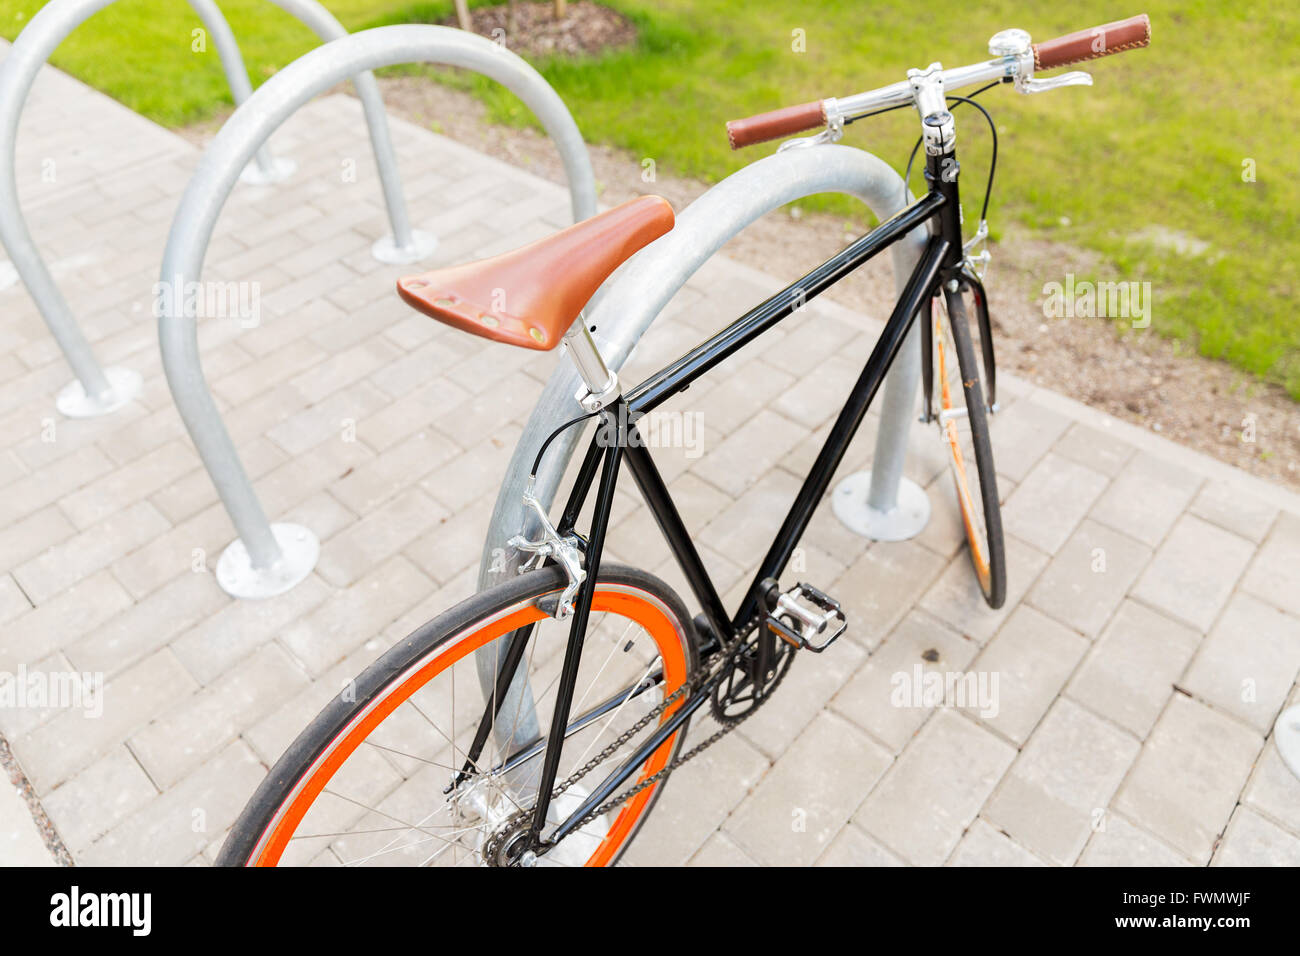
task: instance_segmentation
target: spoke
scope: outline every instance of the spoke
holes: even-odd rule
[[[376,743],[368,739],[361,741],[374,748],[408,758],[409,759],[442,769],[454,772],[459,768],[454,767],[412,754]]]
[[[553,679],[540,696],[534,699],[534,709],[559,682],[562,672],[561,672]],[[516,715],[515,729],[517,732],[518,718],[519,715],[517,710]],[[513,744],[515,730],[512,734],[508,743]],[[502,757],[508,760],[509,753],[507,750]]]
[[[423,711],[414,701],[408,701],[409,705],[427,721],[431,727],[447,740],[453,743],[453,755],[455,745],[447,736]],[[499,791],[516,809],[521,811],[524,809],[510,794],[503,785]],[[466,754],[467,760],[479,774],[485,777],[492,776],[483,770],[477,761],[470,760]]]
[[[444,835],[434,834],[429,830],[425,828],[429,819],[443,808],[437,808],[429,813],[418,823],[413,825],[384,811],[366,805],[344,795],[331,791],[325,790],[335,796],[400,824],[404,827],[400,832],[408,832],[417,831],[428,834],[430,838],[442,840],[447,843],[446,837],[478,828],[474,827],[455,829]],[[364,862],[386,852],[402,848],[394,845],[400,840],[400,834],[391,839],[377,852],[357,862]]]
[[[421,840],[395,847],[386,847],[376,852],[355,860],[345,862],[343,866],[357,866],[387,853],[404,850],[431,842],[436,840],[454,847],[460,847],[459,842],[447,839],[440,835],[434,835]],[[478,828],[470,827],[458,832],[469,832]]]
[[[612,723],[627,704],[633,698],[630,693],[614,711],[592,739],[583,753],[574,764],[575,768],[583,766],[592,749],[596,745]],[[638,687],[648,678],[660,661],[657,656],[650,664],[648,668],[637,682],[631,686]]]
[[[446,808],[446,806],[436,808],[428,814],[418,824],[410,824],[406,821],[376,807],[370,806],[327,787],[322,791],[354,805],[400,824],[408,829],[419,829],[425,832],[431,832],[425,829],[429,819],[437,813]]]
[[[421,717],[425,719],[425,723],[428,723],[438,735],[449,744],[451,744],[452,760],[455,760],[456,744],[454,740],[447,736],[445,731],[435,723],[434,723],[432,718],[421,709],[419,704],[412,700],[408,700],[407,703]],[[506,790],[503,786],[501,793],[508,801],[509,799],[511,804],[515,805],[515,809],[523,810],[524,808],[515,802],[515,800]],[[487,775],[482,767],[478,765],[478,761],[469,761],[477,772],[487,777]],[[439,767],[443,766],[442,763],[435,763],[432,761],[425,761]],[[387,749],[378,744],[369,744],[373,747],[377,747],[381,749]],[[455,771],[454,767],[446,767],[447,770]],[[420,760],[420,757],[413,757],[413,760]],[[469,756],[465,753],[465,760],[468,760]],[[433,813],[437,813],[439,811],[435,809]],[[342,798],[346,800],[347,796]],[[433,816],[433,814],[429,814],[429,816]]]
[[[451,709],[450,713],[451,727],[451,739],[453,754],[453,763],[460,763],[457,754],[457,747],[455,741],[456,698],[455,689],[455,675],[457,669],[454,662],[453,665],[449,668],[451,685]]]
[[[406,781],[429,784],[404,793],[403,803],[410,799],[415,806],[403,808],[390,799],[397,790],[366,798],[416,813],[432,799],[434,806],[414,823],[325,786],[321,792],[376,816],[370,820],[363,814],[353,821],[354,829],[290,834],[303,850],[305,841],[317,840],[342,866],[361,866],[395,852],[405,853],[412,848],[427,847],[393,862],[423,866],[472,865],[482,861],[481,847],[495,820],[528,811],[524,782],[511,787],[500,770],[515,752],[518,738],[525,729],[524,718],[543,720],[546,701],[556,692],[565,672],[561,666],[538,694],[533,696],[533,683],[553,662],[555,645],[543,649],[546,663],[537,664],[540,623],[530,637],[532,644],[521,661],[524,671],[509,686],[522,686],[532,707],[516,706],[510,718],[510,734],[503,744],[497,733],[505,723],[499,710],[510,697],[499,685],[502,654],[499,640],[493,644],[494,680],[486,695],[493,746],[502,763],[489,762],[490,749],[478,754],[458,742],[458,714],[457,661],[443,671],[449,671],[450,690],[439,691],[436,682],[428,686],[435,696],[405,700],[434,733],[436,760],[407,751],[405,746],[426,747],[416,723],[408,741],[403,734],[394,737],[395,747],[368,738],[363,741],[382,754],[431,768],[419,775],[398,765]],[[643,654],[637,620],[606,610],[589,626],[588,635],[604,632],[612,643],[598,666],[594,660],[584,662],[586,671],[592,675],[572,706],[581,715],[588,700],[602,698],[579,730],[571,729],[565,738],[594,730],[575,766],[583,765],[620,723],[626,711],[630,716],[643,712],[640,706],[628,710],[628,703],[642,691],[650,702],[666,694],[663,676],[650,680],[663,661],[654,645],[649,649],[650,662],[626,691],[607,699],[600,693],[607,673],[613,686],[621,686],[628,671],[635,675],[635,659]],[[457,775],[463,768],[471,768],[483,790],[444,796],[439,790],[433,768]],[[571,866],[561,856],[551,853],[545,865]],[[635,633],[636,653],[618,655]],[[367,838],[351,845],[356,857],[344,860],[344,851],[353,838]],[[481,726],[481,713],[475,704],[474,726]],[[484,699],[475,681],[472,698]],[[526,770],[538,754],[519,764]],[[614,622],[621,617],[626,621],[622,629]],[[449,746],[449,751],[435,743],[439,739]],[[612,707],[612,711],[603,717],[597,714]],[[442,823],[435,822],[439,814],[446,817]],[[435,721],[430,711],[440,714]]]
[[[412,825],[403,820],[377,808],[371,807],[345,795],[326,788],[324,791],[338,798],[401,824],[406,828],[403,832],[409,832],[415,830],[428,834],[432,837],[443,839],[426,828],[429,819],[447,807],[437,807],[416,824]],[[394,846],[400,839],[400,834],[391,839],[384,847],[365,859],[370,859],[394,849],[402,849]],[[469,827],[453,830],[447,836],[476,829],[478,827]]]
[[[514,742],[518,729],[522,708],[516,707],[509,737],[504,746],[496,742],[496,716],[495,711],[492,728],[494,744],[497,748],[497,762],[502,763],[509,759],[510,749]],[[527,675],[531,672],[537,646],[540,642],[537,632],[537,628],[535,625],[531,639],[532,644],[528,652],[527,664],[525,672],[525,683],[527,683]],[[534,708],[537,703],[534,699]]]
[[[499,710],[499,695],[497,690],[501,675],[500,658],[499,650],[502,640],[500,638],[493,642],[493,664],[490,699],[489,704],[492,714],[492,719],[488,735],[488,739],[492,738]],[[514,675],[511,676],[511,684],[514,680]],[[519,668],[516,664],[516,675]],[[509,689],[507,685],[506,689],[507,693]]]
[[[295,834],[290,840],[307,840],[331,837],[342,837],[400,831],[406,832],[416,829],[408,826],[400,826],[398,827],[372,828],[367,829],[306,834]],[[427,827],[419,827],[420,832],[430,833]],[[455,828],[454,824],[437,825],[442,827]],[[460,832],[464,827],[455,831]]]
[[[627,633],[635,626],[636,621],[629,621],[628,626],[617,640],[612,643],[609,653],[596,673],[592,678],[582,696],[572,708],[573,711],[581,711],[582,706],[609,664],[626,637]]]
[[[412,699],[406,702],[441,736],[453,747],[453,759],[456,759],[456,745],[453,739],[444,732]],[[468,755],[465,759],[481,774],[485,773],[482,768],[476,761],[469,760]]]
[[[445,853],[450,849],[454,849],[454,845],[449,845],[438,848],[434,853],[419,864],[419,867],[425,867],[431,864],[436,859]],[[459,865],[458,863],[453,865]]]

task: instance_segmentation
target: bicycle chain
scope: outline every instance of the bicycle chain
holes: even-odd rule
[[[689,691],[701,691],[734,664],[733,659],[748,634],[741,634],[721,654],[721,663],[714,671],[684,685],[645,714],[594,757],[559,784],[552,792],[552,800],[570,788],[611,756]],[[595,808],[578,820],[572,829],[578,829],[630,799],[667,776],[726,736],[757,710],[757,705],[725,725],[686,753],[674,759],[658,771]],[[504,841],[520,825],[532,817],[533,809],[518,811],[511,816],[483,848],[483,859],[492,860]]]

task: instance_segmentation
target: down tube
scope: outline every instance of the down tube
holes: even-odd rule
[[[919,309],[931,292],[950,245],[946,239],[934,235],[929,241],[827,439],[748,591],[734,622],[736,629],[742,629],[753,616],[757,608],[759,584],[767,578],[778,578],[807,526],[896,355]]]

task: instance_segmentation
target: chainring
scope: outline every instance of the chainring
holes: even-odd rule
[[[787,674],[794,660],[796,649],[759,625],[745,635],[728,663],[732,672],[715,686],[710,701],[710,710],[716,720],[725,725],[733,725],[748,716],[768,699]],[[766,671],[756,681],[754,673],[760,652],[760,642],[769,639],[774,645]]]

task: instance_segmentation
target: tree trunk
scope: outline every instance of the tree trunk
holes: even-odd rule
[[[508,42],[513,42],[517,29],[518,24],[516,0],[508,0],[507,26]]]
[[[472,23],[468,7],[467,0],[455,0],[455,8],[459,27],[463,30],[469,32],[473,32]]]
[[[565,18],[567,11],[567,0],[555,0],[554,7],[555,17],[557,21]]]

